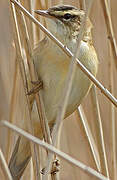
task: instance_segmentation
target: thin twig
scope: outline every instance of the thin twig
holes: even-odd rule
[[[20,128],[19,128],[16,126],[12,124],[7,121],[3,120],[1,120],[0,123],[2,125],[13,130],[14,131],[28,139],[32,142],[41,146],[46,149],[47,149],[52,152],[56,154],[60,157],[61,157],[68,162],[77,167],[81,169],[82,170],[84,171],[82,172],[88,173],[88,174],[93,176],[101,180],[109,180],[109,179],[100,173],[93,169],[88,166],[87,166],[79,161],[73,158],[67,154],[59,150],[53,146],[49,144],[48,144],[45,142],[40,140],[40,139],[33,136]]]
[[[22,5],[15,0],[9,0],[12,2],[27,16],[36,24],[39,26],[42,31],[62,49],[69,57],[73,57],[73,53],[65,46],[56,38],[39,22],[25,9]],[[102,84],[92,75],[93,74],[89,72],[81,62],[77,59],[76,60],[79,67],[89,78],[101,91],[117,108],[117,100]]]
[[[98,144],[98,149],[100,156],[101,168],[101,172],[107,176],[108,177],[109,177],[109,173],[107,159],[105,147],[104,140],[103,130],[101,117],[100,112],[100,111],[97,95],[96,88],[94,85],[91,90],[93,109],[95,113],[95,118],[96,116],[95,120],[96,130],[96,135],[98,143],[97,146]]]
[[[6,161],[2,152],[0,148],[0,167],[4,175],[4,178],[7,180],[12,180],[12,177],[8,168]]]

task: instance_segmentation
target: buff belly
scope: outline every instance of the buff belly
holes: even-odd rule
[[[38,63],[38,66],[35,67],[40,67],[38,74],[41,79],[43,82],[43,89],[40,91],[42,95],[44,103],[46,115],[49,122],[50,122],[56,119],[57,111],[58,111],[58,107],[60,104],[64,87],[65,87],[65,82],[67,75],[71,59],[66,56],[61,50],[54,53],[50,52],[53,50],[52,49],[51,47],[49,51],[47,47],[47,52],[43,51],[40,54],[34,64]],[[77,66],[70,95],[66,111],[65,117],[66,117],[76,110],[76,109],[79,105],[88,92],[90,88],[92,83],[91,82],[85,74],[79,69],[78,64]],[[97,71],[97,57],[95,53],[95,49],[93,54],[88,54],[91,52],[87,43],[81,43],[79,58],[82,63],[95,75]],[[57,54],[54,57],[53,54]],[[47,59],[48,56],[48,61]]]

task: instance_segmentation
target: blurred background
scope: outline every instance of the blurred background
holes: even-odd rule
[[[10,3],[8,0],[1,0],[0,5],[0,72],[0,120],[6,120],[10,121],[15,124],[19,127],[23,128],[23,114],[26,107],[25,99],[25,95],[22,81],[16,57],[16,53],[14,45],[13,34],[14,28]],[[90,14],[90,18],[92,22],[93,26],[93,40],[94,44],[99,60],[99,68],[97,78],[116,98],[117,96],[117,82],[116,84],[117,70],[115,64],[116,59],[113,58],[112,52],[108,36],[101,0],[95,0]],[[79,118],[78,112],[76,111],[69,117],[64,121],[62,127],[61,132],[60,145],[59,149],[67,153],[78,160],[93,168],[97,170],[96,164],[94,160],[87,136],[85,132],[83,124]],[[116,172],[116,166],[112,165],[116,162],[116,143],[115,145],[115,149],[113,149],[113,132],[116,128],[116,119],[117,115],[116,108],[110,102],[101,92],[98,88],[97,90],[97,95],[99,103],[100,114],[102,125],[104,137],[104,141],[107,159],[107,163],[110,177],[113,180],[117,179]],[[97,122],[96,115],[94,109],[94,105],[92,102],[92,90],[84,100],[82,104],[92,136],[97,147],[98,151],[100,151],[100,140],[99,133],[97,129]],[[86,174],[82,171],[61,159],[61,163],[60,178],[62,180],[77,180],[75,179],[84,180],[97,179]],[[60,4],[70,4],[75,6],[80,7],[80,2],[84,3],[83,0],[75,1],[77,0],[56,0],[52,1],[42,0],[32,0],[30,4],[32,9],[45,9],[53,5]],[[14,145],[14,141],[9,140],[9,133],[8,129],[0,126],[0,147],[4,154],[6,160],[8,163]],[[111,13],[112,23],[114,30],[115,38],[117,38],[117,1],[111,0],[110,5],[110,9]],[[33,46],[45,35],[41,32],[39,32],[39,28],[35,28],[34,24],[32,29],[28,28],[29,32],[30,41]],[[21,2],[26,9],[30,11],[30,8],[28,0],[22,0]],[[31,27],[31,23],[28,18],[26,18],[27,26]],[[26,170],[23,179],[27,179],[29,175]],[[3,174],[0,167],[0,177],[4,178]],[[105,171],[102,166],[101,172],[106,176]],[[12,139],[17,136],[13,131],[12,135]],[[100,163],[102,163],[101,155],[100,157],[99,155]],[[39,19],[43,23],[44,25],[44,19]],[[112,122],[115,122],[113,130]],[[116,142],[116,132],[115,134],[115,144]]]

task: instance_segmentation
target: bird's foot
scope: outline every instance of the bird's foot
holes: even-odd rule
[[[58,171],[59,173],[60,167],[60,163],[58,159],[55,159],[52,164],[52,167],[51,172],[49,172],[51,174],[53,175],[57,173]],[[45,175],[48,174],[48,172],[46,172],[46,168],[44,168],[41,170],[41,174]]]
[[[60,163],[58,159],[55,159],[52,164],[52,167],[51,174],[53,174],[53,175],[57,173],[58,171],[59,173],[60,167]]]
[[[40,89],[41,90],[43,87],[43,82],[39,80],[37,81],[31,81],[31,83],[35,86],[26,94],[29,95],[30,95],[38,93]]]

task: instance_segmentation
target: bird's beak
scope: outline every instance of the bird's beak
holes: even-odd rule
[[[35,10],[34,12],[42,16],[49,18],[51,18],[51,17],[48,12],[47,10]]]

